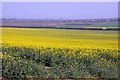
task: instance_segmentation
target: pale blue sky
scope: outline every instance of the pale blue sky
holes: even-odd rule
[[[65,19],[73,19],[90,18],[111,18],[118,17],[118,3],[116,2],[3,2],[2,5],[2,17],[5,18],[14,18],[31,19],[62,19],[60,18]]]
[[[119,2],[119,0],[1,0],[1,2]]]

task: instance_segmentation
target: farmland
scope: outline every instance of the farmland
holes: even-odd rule
[[[65,48],[92,48],[96,49],[94,48],[107,49],[105,48],[110,49],[118,49],[118,32],[116,31],[91,31],[87,30],[89,31],[75,30],[68,30],[52,29],[40,29],[36,28],[38,29],[26,28],[28,29],[24,28],[3,28],[2,31],[3,35],[2,35],[3,40],[2,38],[3,45],[4,43],[6,44],[19,45],[23,46],[27,46],[40,47],[40,46],[44,47]]]
[[[43,78],[78,78],[91,77],[112,78],[117,78],[118,76],[118,50],[119,52],[118,45],[118,31],[114,31],[84,30],[77,30],[57,29],[37,28],[2,28],[2,55],[1,53],[2,61],[3,77],[8,78],[23,78],[28,77]]]

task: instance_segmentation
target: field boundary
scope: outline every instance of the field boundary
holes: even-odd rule
[[[120,31],[120,30],[119,26],[118,28],[93,28],[95,27],[91,28],[68,28],[56,27],[37,27],[25,26],[0,26],[0,27],[5,28],[42,28],[55,29],[61,29],[74,30],[109,30],[116,31]]]

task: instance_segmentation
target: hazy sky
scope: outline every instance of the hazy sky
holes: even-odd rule
[[[1,2],[119,2],[119,0],[1,0]]]
[[[2,17],[5,18],[14,18],[31,19],[62,19],[60,18],[65,19],[73,19],[90,18],[109,18],[118,17],[118,3],[116,2],[3,2],[2,5]]]

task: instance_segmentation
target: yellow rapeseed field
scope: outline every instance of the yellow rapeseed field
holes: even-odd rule
[[[102,49],[118,49],[118,32],[116,31],[101,31],[95,30],[91,31],[85,30],[72,30],[52,29],[30,28],[2,28],[2,44],[6,44],[18,46],[35,47],[45,47],[62,48],[83,48]]]
[[[77,30],[57,29],[37,28],[3,28],[0,32],[1,34],[2,32],[2,38],[0,42],[2,45],[2,52],[0,53],[0,57],[2,65],[2,76],[5,78],[19,79],[29,77],[29,76],[37,78],[87,78],[91,77],[110,78],[117,78],[118,76],[118,70],[119,58],[118,51],[119,53],[118,46],[118,32],[116,31],[109,31],[89,30]]]

